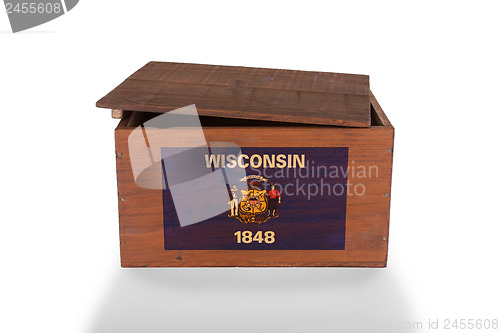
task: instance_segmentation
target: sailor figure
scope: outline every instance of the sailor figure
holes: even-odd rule
[[[238,192],[237,187],[238,186],[234,185],[233,186],[231,189],[231,199],[230,203],[231,217],[239,215],[238,214],[238,207],[239,205],[237,193]]]

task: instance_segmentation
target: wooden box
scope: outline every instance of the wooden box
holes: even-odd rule
[[[121,257],[122,267],[208,266],[330,266],[385,267],[387,262],[394,129],[370,90],[368,76],[362,75],[174,63],[150,62],[97,102],[98,107],[112,109],[113,118],[122,118],[115,131]]]

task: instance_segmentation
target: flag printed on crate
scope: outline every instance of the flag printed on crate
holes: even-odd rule
[[[196,148],[182,149],[184,156],[166,163],[177,148],[162,147],[162,158],[165,164],[169,163],[171,172],[176,164],[179,171],[183,166],[189,166],[191,177],[184,177],[184,181],[166,181],[163,191],[164,246],[168,250],[345,250],[345,234],[348,162],[348,147],[241,147],[235,150]],[[179,207],[198,217],[208,207],[210,218],[184,227],[180,221],[184,216],[175,209]],[[210,209],[211,204],[217,207],[225,206],[225,211],[211,217],[214,211]],[[220,172],[219,182],[211,182],[207,177]],[[234,177],[235,171],[246,174],[242,177]],[[178,201],[184,202],[179,206]]]

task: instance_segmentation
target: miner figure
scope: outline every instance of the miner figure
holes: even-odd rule
[[[269,210],[270,214],[274,217],[278,217],[278,206],[281,202],[281,196],[279,191],[275,189],[275,187],[274,183],[271,183],[271,190],[267,193],[269,200]]]

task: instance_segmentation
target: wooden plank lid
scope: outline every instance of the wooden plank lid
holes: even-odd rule
[[[356,127],[369,127],[370,123],[369,80],[368,75],[360,75],[259,68],[159,62],[149,62],[104,97],[97,102],[97,107],[122,110],[164,113],[187,105],[196,104],[199,115],[207,116],[287,122]]]

